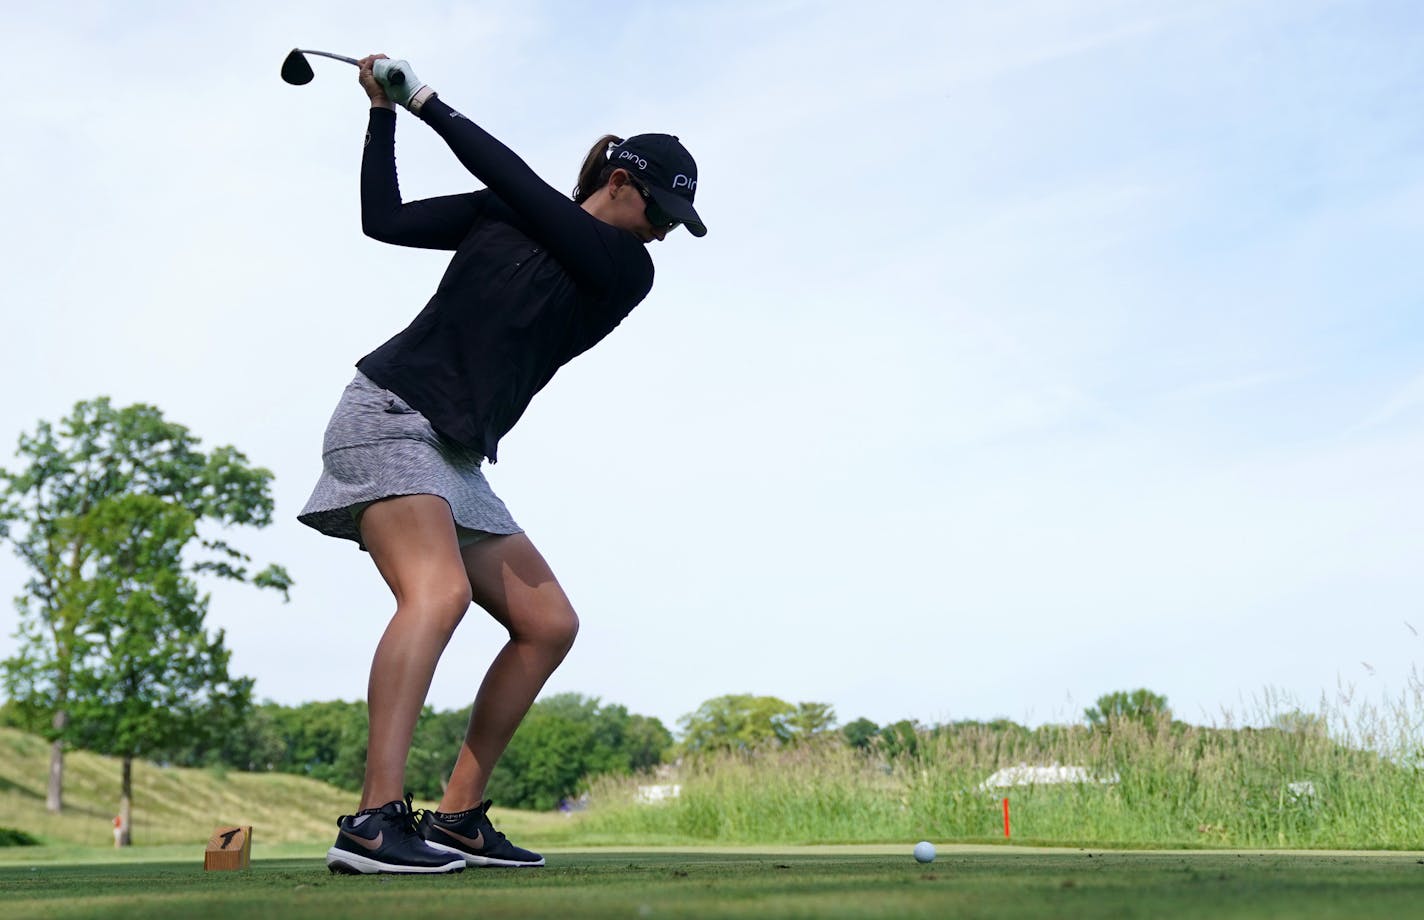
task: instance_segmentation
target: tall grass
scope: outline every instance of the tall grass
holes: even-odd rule
[[[1002,798],[1009,798],[1013,841],[1058,844],[1328,848],[1424,849],[1424,685],[1416,677],[1399,700],[1368,705],[1344,693],[1305,717],[1280,696],[1268,694],[1255,726],[1237,726],[1228,714],[1223,725],[1115,723],[1093,731],[1085,726],[1047,726],[1034,730],[968,725],[922,735],[914,755],[891,758],[851,748],[835,739],[788,748],[723,754],[686,761],[678,768],[679,797],[658,805],[637,804],[635,787],[649,779],[603,778],[591,784],[591,807],[579,823],[579,837],[606,842],[806,843],[931,840],[1003,840]],[[1017,765],[1079,765],[1104,782],[982,788],[990,773]]]

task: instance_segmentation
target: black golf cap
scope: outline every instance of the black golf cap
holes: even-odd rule
[[[706,227],[693,205],[697,182],[697,167],[695,161],[676,136],[664,134],[642,134],[629,137],[611,150],[609,160],[613,166],[623,168],[646,185],[656,204],[671,218],[683,223],[692,235],[702,237],[707,233]]]

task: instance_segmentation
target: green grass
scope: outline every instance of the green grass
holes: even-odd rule
[[[768,917],[1143,918],[1294,918],[1393,918],[1416,915],[1424,898],[1424,854],[1171,853],[950,848],[933,865],[917,865],[904,845],[889,853],[885,847],[748,850],[571,852],[551,855],[549,867],[536,870],[472,870],[450,877],[338,877],[327,874],[317,854],[303,859],[258,859],[247,872],[204,873],[194,858],[178,862],[116,862],[0,865],[0,897],[5,917],[220,918],[249,916],[343,918],[371,911],[381,916],[602,917],[764,918]]]

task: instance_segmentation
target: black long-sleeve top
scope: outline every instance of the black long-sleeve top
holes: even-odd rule
[[[607,336],[651,290],[654,267],[643,243],[633,234],[597,219],[539,178],[515,153],[436,97],[425,102],[419,116],[444,139],[460,161],[487,187],[477,192],[402,203],[394,160],[395,111],[372,108],[361,173],[362,223],[367,236],[398,245],[455,251],[433,297],[410,325],[356,363],[361,372],[420,411],[438,432],[496,461],[498,443],[560,367]]]

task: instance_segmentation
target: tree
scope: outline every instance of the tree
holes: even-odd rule
[[[878,725],[871,720],[861,717],[845,725],[842,729],[842,734],[849,745],[858,750],[864,750],[869,749],[880,729]]]
[[[654,717],[632,714],[624,730],[624,749],[628,757],[628,767],[635,772],[648,771],[662,763],[667,753],[673,746],[673,736],[660,720]]]
[[[611,773],[624,773],[658,764],[672,741],[671,733],[655,718],[630,715],[624,705],[602,705],[598,699],[565,692],[536,702],[517,730],[489,781],[489,797],[517,807],[551,809],[562,799],[575,795],[588,776]]]
[[[796,707],[776,697],[735,694],[721,696],[704,702],[695,712],[681,718],[679,724],[683,731],[683,748],[692,753],[751,749],[770,742],[785,742],[793,735],[786,721],[796,713]]]
[[[287,753],[280,770],[299,774],[352,791],[361,789],[363,783],[368,742],[368,717],[366,703],[358,701],[309,702],[297,707],[276,707],[274,714],[287,741]]]
[[[1164,697],[1144,688],[1129,692],[1119,691],[1103,695],[1097,701],[1097,705],[1085,710],[1085,716],[1091,727],[1110,730],[1113,723],[1120,721],[1142,724],[1149,732],[1155,731],[1158,721],[1165,720],[1170,724],[1171,712]]]
[[[807,741],[829,732],[836,725],[836,715],[834,709],[830,704],[814,702],[802,702],[797,704],[793,712],[782,721],[790,733],[790,740],[798,742]]]
[[[223,767],[247,772],[290,771],[286,769],[288,745],[279,713],[282,707],[269,701],[250,708],[240,723],[215,737],[194,737],[169,754],[168,762],[174,765],[188,767]]]
[[[488,795],[511,806],[547,810],[555,808],[560,799],[575,792],[585,773],[583,762],[589,738],[588,728],[559,713],[532,708],[516,732],[489,781]]]
[[[287,593],[292,584],[288,573],[277,564],[249,574],[250,558],[220,539],[200,539],[198,524],[267,526],[271,521],[270,471],[249,466],[246,457],[230,445],[203,454],[195,437],[183,426],[165,420],[157,408],[143,404],[117,409],[105,398],[80,403],[56,426],[41,420],[33,434],[21,434],[17,454],[26,465],[15,473],[0,467],[0,540],[9,541],[30,572],[24,594],[18,598],[20,650],[3,664],[5,689],[22,713],[52,742],[47,808],[62,810],[63,750],[73,739],[72,716],[77,705],[90,714],[99,712],[85,696],[118,692],[118,673],[99,677],[104,655],[118,652],[115,667],[138,667],[139,624],[161,631],[180,623],[191,653],[178,658],[195,668],[204,660],[210,677],[226,670],[226,653],[221,651],[221,634],[197,652],[207,598],[199,599],[185,573],[202,573]],[[118,735],[87,726],[88,735],[154,751],[167,742],[155,721],[131,719]],[[236,686],[219,682],[207,699],[215,713],[241,702]],[[118,604],[140,619],[119,630],[110,607]],[[140,744],[131,735],[148,731],[157,733]],[[182,682],[171,674],[162,678],[170,688]],[[133,515],[131,531],[125,535],[125,515]],[[155,632],[148,640],[160,646],[164,638]],[[194,540],[204,553],[186,552]]]
[[[406,787],[417,796],[425,798],[440,798],[448,785],[449,775],[466,732],[470,712],[463,710],[438,712],[427,706],[423,710],[414,732],[406,769]]]
[[[86,577],[66,586],[72,604],[84,612],[69,665],[71,738],[81,747],[121,758],[121,843],[128,845],[132,799],[132,763],[135,758],[179,750],[196,738],[212,738],[240,723],[250,702],[251,679],[231,680],[222,631],[209,637],[204,624],[208,603],[181,568],[181,553],[194,534],[194,517],[186,510],[153,496],[135,495],[106,499],[77,523],[86,532],[75,537],[89,555],[80,566]]]

